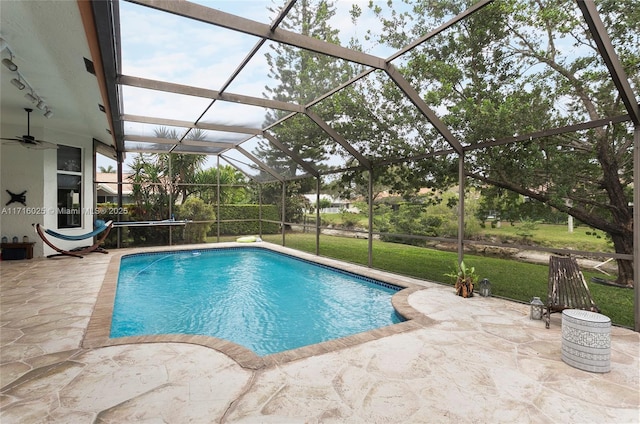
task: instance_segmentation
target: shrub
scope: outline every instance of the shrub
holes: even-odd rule
[[[360,218],[359,214],[352,213],[347,211],[348,210],[343,209],[341,212],[341,216],[342,224],[347,228],[352,228],[358,224]]]
[[[178,219],[183,219],[197,221],[204,221],[215,220],[215,214],[213,206],[207,204],[201,199],[194,197],[189,197],[183,204],[178,207],[177,213]],[[213,224],[211,223],[188,223],[184,228],[184,241],[188,243],[202,243],[206,241],[207,232]]]

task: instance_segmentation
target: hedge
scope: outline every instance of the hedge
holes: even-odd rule
[[[221,222],[220,227],[221,235],[256,235],[260,233],[259,220],[259,205],[251,204],[232,204],[228,205],[220,205],[219,212],[219,218],[221,221],[230,220],[252,220],[244,222]],[[280,215],[277,205],[262,205],[262,220],[280,221]],[[280,232],[280,225],[276,223],[262,222],[262,234],[276,234]],[[217,229],[214,223],[208,235],[213,236],[217,234]],[[217,213],[218,209],[214,206]]]
[[[259,222],[259,205],[249,204],[233,204],[229,205],[220,205],[220,220],[248,219],[252,221],[240,222],[229,222],[220,224],[221,235],[258,235],[260,231]],[[152,244],[168,244],[169,236],[168,227],[128,227],[122,227],[123,247]],[[262,205],[262,216],[264,220],[280,221],[279,208],[275,205]],[[104,203],[97,206],[101,212],[95,219],[116,220],[118,215],[103,212],[109,212],[117,209],[115,204]],[[262,234],[276,234],[280,232],[280,224],[263,222],[262,227]],[[121,221],[133,221],[137,219],[130,213],[135,210],[135,205],[129,204],[122,207],[129,212],[121,216]],[[112,231],[105,242],[105,247],[112,248],[117,245],[116,231]],[[182,231],[173,231],[173,242],[182,242]],[[213,221],[207,235],[214,237],[217,233],[217,225]],[[213,204],[213,209],[217,212],[217,207]],[[187,217],[180,217],[180,219],[190,219]]]

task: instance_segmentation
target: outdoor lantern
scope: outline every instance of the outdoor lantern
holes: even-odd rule
[[[541,320],[543,315],[543,311],[544,305],[542,301],[541,301],[539,297],[534,297],[530,304],[531,308],[530,315],[530,319],[535,320]]]
[[[491,296],[491,285],[490,281],[486,278],[485,278],[479,282],[479,292],[482,297],[487,297]]]

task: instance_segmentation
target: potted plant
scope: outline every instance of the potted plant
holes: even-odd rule
[[[462,260],[452,272],[444,275],[454,279],[455,283],[454,286],[456,294],[465,298],[473,296],[474,288],[474,284],[478,281],[479,277],[475,272],[475,268],[466,266]]]

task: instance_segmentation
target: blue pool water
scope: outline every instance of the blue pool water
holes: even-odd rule
[[[189,334],[208,335],[232,341],[262,355],[274,353],[366,331],[402,321],[391,305],[391,298],[400,288],[260,248],[232,248],[133,255],[122,257],[112,321],[111,337],[164,334]]]

